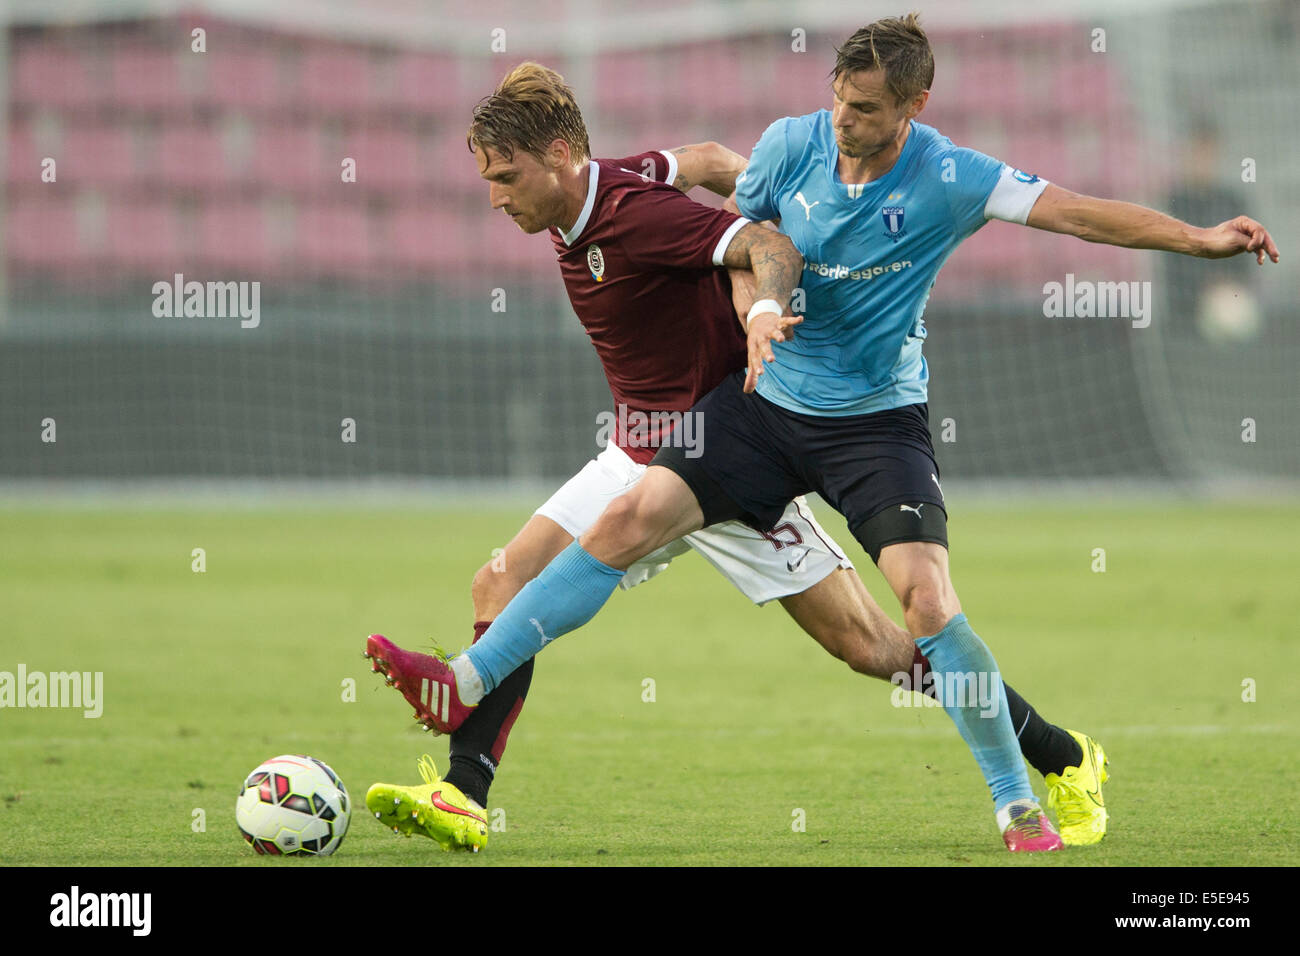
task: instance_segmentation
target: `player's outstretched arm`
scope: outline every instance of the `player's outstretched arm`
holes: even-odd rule
[[[677,160],[677,173],[672,184],[684,193],[699,184],[725,198],[734,191],[736,178],[743,172],[748,162],[746,158],[715,142],[707,142],[679,147],[670,151]]]
[[[1225,258],[1244,252],[1254,253],[1259,264],[1263,265],[1266,256],[1275,263],[1279,261],[1279,254],[1273,239],[1261,224],[1243,215],[1210,228],[1200,228],[1140,205],[1077,194],[1049,183],[1035,204],[1025,223],[1031,227],[1075,236],[1084,240],[1131,248],[1156,249],[1207,258]]]
[[[771,343],[786,341],[785,331],[800,322],[803,318],[786,314],[792,293],[802,274],[803,258],[787,236],[753,223],[748,223],[736,233],[727,247],[722,264],[729,269],[751,268],[754,274],[755,287],[753,295],[756,300],[747,317],[748,341],[748,372],[744,389],[747,393],[753,391],[764,362],[774,362]]]

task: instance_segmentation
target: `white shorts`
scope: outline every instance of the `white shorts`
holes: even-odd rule
[[[751,601],[760,605],[772,600],[801,592],[818,583],[838,567],[853,569],[852,562],[816,521],[809,506],[802,496],[790,502],[776,527],[765,535],[739,521],[723,522],[687,535],[647,555],[628,569],[619,586],[627,590],[665,570],[672,559],[694,548]],[[594,524],[608,503],[633,488],[648,467],[635,462],[621,449],[611,444],[557,491],[535,514],[552,519],[576,539]]]

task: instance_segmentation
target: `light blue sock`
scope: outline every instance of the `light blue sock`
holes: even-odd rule
[[[479,640],[465,653],[483,681],[485,692],[490,692],[509,674],[556,638],[580,627],[591,619],[605,603],[625,573],[598,561],[574,541],[516,595]]]
[[[1005,691],[993,654],[970,627],[963,613],[952,618],[938,634],[916,639],[916,644],[929,661],[939,699],[971,750],[992,793],[995,810],[1014,800],[1035,800],[1008,711]]]

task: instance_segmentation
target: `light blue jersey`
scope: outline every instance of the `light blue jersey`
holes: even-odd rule
[[[913,121],[899,159],[885,176],[866,184],[843,184],[837,170],[839,153],[828,110],[777,121],[764,132],[735,188],[740,212],[753,221],[776,219],[804,257],[805,316],[792,341],[774,346],[775,362],[764,366],[757,391],[771,402],[793,411],[822,416],[859,415],[927,401],[928,368],[921,349],[927,334],[922,315],[937,273],[957,245],[992,217],[1022,223],[1047,183],[973,150],[958,147],[933,128]]]

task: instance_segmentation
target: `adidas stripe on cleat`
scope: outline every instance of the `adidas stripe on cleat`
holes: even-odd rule
[[[382,635],[374,634],[367,638],[365,657],[371,660],[372,671],[384,674],[387,683],[397,689],[415,710],[415,717],[426,729],[439,733],[453,733],[474,710],[474,706],[464,704],[458,692],[455,674],[445,653],[438,649],[434,655],[404,650]]]

